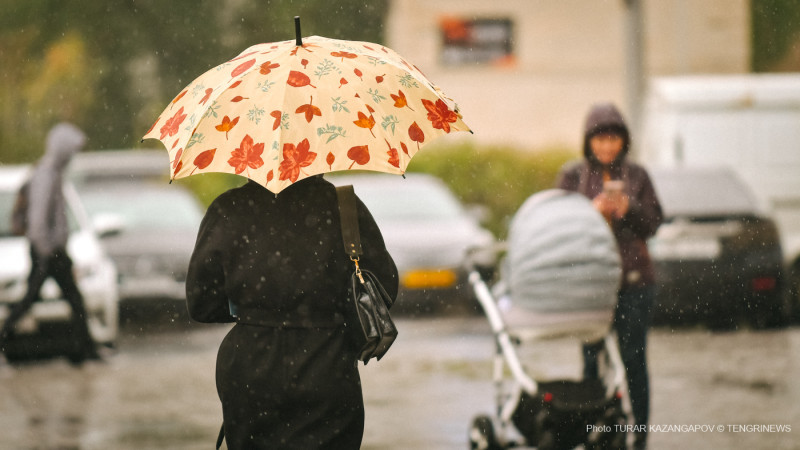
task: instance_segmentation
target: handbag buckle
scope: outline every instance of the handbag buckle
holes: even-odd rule
[[[366,283],[365,282],[358,262],[360,258],[356,257],[350,256],[351,261],[353,261],[355,265],[355,272],[359,279],[362,284]]]

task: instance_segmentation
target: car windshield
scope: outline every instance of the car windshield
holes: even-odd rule
[[[652,171],[653,182],[666,216],[684,215],[705,216],[718,216],[744,214],[751,214],[756,211],[757,205],[746,185],[729,172],[721,171]]]
[[[189,193],[180,189],[155,189],[146,186],[138,189],[132,187],[100,189],[96,187],[80,192],[87,212],[92,216],[102,213],[112,213],[120,216],[127,228],[142,229],[189,228],[197,228],[202,218],[202,212],[199,206]]]
[[[459,217],[463,212],[458,200],[448,191],[433,184],[423,183],[417,184],[409,181],[399,189],[394,189],[394,185],[366,184],[361,185],[356,183],[354,188],[356,193],[367,206],[377,221],[388,220],[445,220]]]

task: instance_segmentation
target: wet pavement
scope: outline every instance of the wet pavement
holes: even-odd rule
[[[15,364],[12,372],[0,374],[0,449],[212,449],[221,418],[214,382],[216,348],[229,327],[190,325],[181,322],[155,327],[126,324],[117,351],[108,362],[75,367],[60,359]],[[651,333],[652,418],[651,449],[721,448],[734,449],[800,449],[800,329],[714,333],[701,329],[672,330],[660,327]],[[473,416],[493,411],[494,394],[491,376],[492,342],[487,321],[479,316],[399,320],[400,337],[384,359],[361,368],[367,415],[363,449],[468,449],[467,430]],[[578,374],[578,344],[567,340],[526,346],[526,364],[537,379]]]

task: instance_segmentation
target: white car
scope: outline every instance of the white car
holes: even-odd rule
[[[76,155],[70,165],[69,175],[74,184],[84,206],[93,221],[118,224],[122,228],[118,234],[102,238],[103,246],[116,265],[119,274],[118,281],[123,313],[132,305],[162,304],[185,301],[185,281],[198,230],[205,211],[201,204],[189,189],[177,183],[168,184],[169,158],[165,151],[143,150],[81,152]]]
[[[114,344],[118,334],[118,301],[117,270],[111,259],[107,256],[100,243],[98,234],[102,232],[114,233],[113,229],[95,230],[80,202],[78,195],[70,184],[65,184],[64,188],[70,232],[67,250],[73,261],[77,283],[84,298],[90,332],[96,342],[110,346]],[[21,300],[26,291],[31,262],[29,241],[23,236],[16,236],[11,233],[10,226],[12,209],[19,189],[29,175],[31,166],[20,165],[16,166],[0,166],[0,320],[4,320],[8,315],[10,305]],[[71,308],[63,298],[55,280],[47,279],[41,291],[41,301],[37,301],[30,312],[16,326],[15,335],[20,338],[40,336],[39,331],[70,322]],[[59,340],[49,337],[54,343]],[[28,345],[29,350],[37,347]]]
[[[477,310],[478,306],[467,280],[467,260],[469,251],[489,248],[496,243],[494,236],[480,225],[478,218],[465,208],[443,181],[431,175],[419,173],[407,173],[405,179],[397,175],[364,173],[355,175],[330,174],[325,177],[337,186],[350,184],[371,212],[382,233],[387,249],[393,258],[399,272],[400,284],[399,300],[396,306],[399,310],[423,313],[457,311],[467,308]],[[497,262],[493,250],[474,253],[470,258],[477,266],[490,268]]]

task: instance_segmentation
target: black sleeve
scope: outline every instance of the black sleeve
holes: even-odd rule
[[[235,321],[230,314],[229,304],[225,289],[225,278],[222,254],[216,245],[219,241],[218,233],[223,224],[219,219],[222,215],[212,203],[201,224],[193,253],[189,265],[186,283],[187,306],[190,317],[198,322],[215,323],[226,323]]]

